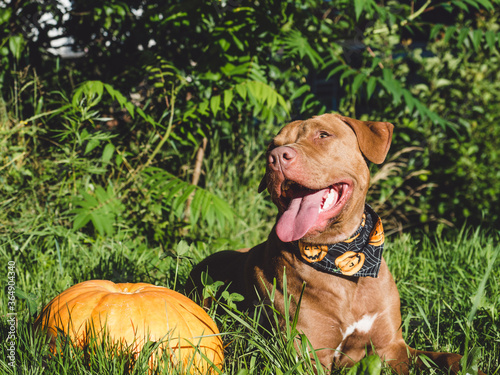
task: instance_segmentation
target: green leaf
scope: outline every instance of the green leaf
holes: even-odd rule
[[[226,39],[222,38],[221,37],[218,41],[219,44],[223,51],[227,51],[229,49],[230,45],[230,44]]]
[[[184,204],[188,197],[194,192],[194,196],[191,204],[190,215],[189,219],[192,224],[204,219],[210,226],[216,223],[222,227],[229,220],[234,220],[234,213],[226,201],[203,189],[190,184],[158,168],[147,168],[144,173],[145,184],[153,200],[162,200],[166,210],[170,210],[171,217],[184,219],[183,217],[185,205]]]
[[[245,84],[243,83],[239,84],[238,84],[234,87],[236,91],[240,96],[243,100],[246,100],[247,94],[247,89]]]
[[[462,45],[466,37],[467,37],[469,33],[469,29],[465,27],[461,29],[459,35],[457,39],[457,43],[460,47]]]
[[[213,96],[210,100],[210,107],[213,114],[215,117],[220,108],[221,98],[220,94],[215,96]]]
[[[73,230],[78,230],[83,227],[90,221],[91,217],[89,211],[85,209],[75,209],[71,211],[78,214],[73,218]]]
[[[277,98],[277,94],[273,91],[269,91],[268,94],[266,102],[267,102],[267,107],[270,108],[270,109],[275,107],[277,103],[278,99]]]
[[[460,1],[454,1],[453,4],[461,9],[466,12],[470,11],[469,10],[467,6],[464,2]]]
[[[304,85],[299,88],[300,89],[295,90],[290,98],[290,100],[293,100],[298,98],[303,94],[308,91],[310,91],[310,86],[308,85]]]
[[[307,95],[302,99],[302,103],[300,111],[302,112],[306,112],[309,108],[311,101],[313,104],[311,105],[314,105],[315,94],[311,93]]]
[[[204,205],[204,195],[202,190],[198,188],[195,192],[193,199],[191,203],[190,212],[190,220],[191,224],[195,224],[198,220],[202,211],[206,213],[206,208]]]
[[[393,76],[393,72],[389,69],[385,68],[383,71],[383,79],[380,80],[381,83],[386,89],[393,97],[393,101],[396,105],[400,102],[401,96],[403,92],[401,85],[397,79]]]
[[[18,299],[26,301],[30,314],[34,314],[37,312],[38,304],[38,299],[36,295],[32,293],[25,292],[17,287],[16,286],[14,293],[15,295]]]
[[[449,26],[446,30],[444,38],[444,41],[447,43],[449,43],[450,39],[453,35],[456,32],[457,28],[456,26]]]
[[[378,375],[381,373],[382,363],[380,357],[377,355],[371,355],[364,358],[360,361],[356,363],[349,371],[346,375]]]
[[[403,97],[405,101],[406,106],[407,106],[410,113],[412,113],[414,108],[415,99],[409,90],[405,89],[403,89]]]
[[[114,144],[108,143],[105,147],[102,154],[101,160],[105,163],[109,163],[113,154],[115,150]]]
[[[354,5],[356,20],[358,20],[366,5],[367,0],[354,0]]]
[[[234,94],[233,90],[229,89],[224,91],[224,107],[226,111],[229,107],[233,99],[234,95]]]
[[[246,75],[252,66],[253,65],[247,62],[246,62],[241,64],[235,65],[228,63],[223,67],[222,66],[221,70],[225,75],[230,76]]]
[[[106,202],[109,198],[107,193],[105,189],[100,186],[97,186],[95,190],[95,193],[97,198],[99,202]]]
[[[351,88],[351,91],[352,95],[356,95],[357,92],[362,83],[365,81],[366,77],[366,75],[362,73],[358,74],[357,74],[353,81]]]
[[[474,0],[478,3],[482,5],[485,9],[490,10],[494,10],[494,5],[488,0]]]
[[[94,211],[90,213],[90,217],[93,225],[96,231],[102,236],[105,234],[105,223],[107,218],[102,215],[101,213],[97,213]]]
[[[184,186],[183,187],[183,191],[184,190],[181,195],[177,196],[172,203],[175,215],[180,218],[183,216],[184,210],[184,204],[192,193],[194,192],[197,187],[193,185],[189,184],[188,184]]]
[[[356,71],[352,69],[350,69],[343,72],[339,79],[340,85],[344,85],[343,84],[344,79],[352,75],[356,74]]]
[[[171,180],[170,183],[165,186],[163,190],[163,194],[165,195],[166,200],[170,203],[172,203],[176,195],[181,191],[187,186],[187,182],[181,180],[176,178]]]
[[[330,79],[331,77],[341,71],[341,70],[345,70],[349,68],[349,66],[347,65],[340,65],[338,66],[329,72],[326,78],[326,80]]]
[[[480,0],[464,0],[464,2],[470,5],[478,10],[480,9]]]
[[[113,226],[117,218],[124,208],[120,201],[115,195],[112,185],[108,185],[106,189],[101,186],[96,186],[93,195],[81,190],[82,199],[74,199],[74,205],[81,207],[71,210],[70,213],[76,214],[73,218],[73,229],[77,230],[81,228],[91,221],[96,231],[101,235],[111,235],[114,230]]]
[[[98,139],[94,138],[93,138],[91,139],[90,139],[86,146],[85,150],[84,155],[86,155],[90,152],[95,148],[98,146],[99,146],[100,142]]]
[[[281,108],[283,108],[288,115],[289,113],[289,109],[287,103],[283,97],[282,95],[278,95],[278,103],[280,104]]]
[[[177,255],[182,256],[188,254],[189,251],[190,253],[191,248],[188,243],[184,240],[182,240],[178,242],[176,247],[176,251],[175,251]]]
[[[262,101],[266,100],[262,98],[262,85],[257,81],[248,81],[247,84],[248,93],[260,102],[264,102]]]
[[[21,52],[22,52],[26,43],[23,36],[21,35],[13,35],[8,38],[9,42],[9,48],[11,52],[14,56],[16,60],[19,60],[21,56]]]
[[[444,87],[453,84],[453,81],[447,80],[449,79],[440,78],[436,80],[434,84],[436,88]]]
[[[83,199],[76,202],[76,204],[81,206],[81,207],[90,209],[93,207],[97,207],[99,203],[97,199],[92,195],[84,191],[81,191],[81,192]]]
[[[488,46],[491,51],[494,51],[496,48],[496,39],[497,35],[495,31],[491,30],[489,30],[485,32],[485,38]]]
[[[241,42],[232,32],[231,34],[232,38],[237,47],[240,51],[244,51],[245,47],[243,42]]]
[[[92,107],[96,105],[101,101],[103,93],[104,88],[104,84],[100,81],[85,81],[76,89],[73,95],[72,101],[73,107]]]
[[[367,98],[370,99],[376,87],[377,78],[372,76],[372,77],[369,78],[366,86],[367,94]]]
[[[117,154],[115,158],[115,162],[118,167],[120,167],[123,162],[123,156],[119,154]]]
[[[9,20],[11,18],[12,12],[13,12],[11,8],[3,8],[1,9],[0,10],[0,25],[6,24]]]
[[[312,66],[316,68],[324,63],[323,60],[316,50],[309,42],[306,36],[300,31],[295,29],[291,29],[290,31],[286,32],[281,42],[286,53],[291,56],[298,55],[301,59],[305,56],[307,56],[311,62]]]
[[[442,24],[437,24],[433,26],[430,32],[430,36],[429,38],[430,40],[434,40],[439,32],[444,28],[444,25]]]
[[[223,218],[230,220],[230,221],[234,219],[235,214],[231,207],[226,201],[215,195],[211,195],[211,200],[213,207],[214,211],[216,212],[221,222]]]
[[[209,105],[209,101],[207,100],[200,102],[198,109],[199,113],[202,113],[200,114],[205,115]]]
[[[470,32],[471,36],[472,43],[475,51],[477,52],[479,50],[482,38],[483,33],[482,30],[474,30]]]

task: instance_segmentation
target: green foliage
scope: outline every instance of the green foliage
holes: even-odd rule
[[[213,194],[181,180],[169,173],[159,168],[148,168],[143,171],[143,179],[144,188],[147,189],[152,200],[158,203],[158,210],[164,210],[171,213],[170,222],[176,218],[181,220],[184,216],[184,210],[186,201],[193,195],[190,212],[189,222],[193,225],[197,225],[201,214],[206,221],[206,224],[211,228],[222,225],[227,221],[233,220],[234,214],[225,201]]]
[[[499,22],[499,1],[477,0],[437,2],[330,1],[168,1],[150,0],[72,1],[71,12],[56,1],[3,1],[0,13],[0,258],[17,263],[20,327],[29,327],[29,316],[58,292],[83,279],[102,278],[118,281],[146,281],[179,288],[194,263],[216,250],[253,246],[266,237],[273,225],[276,211],[266,195],[256,194],[263,173],[266,144],[286,121],[334,111],[365,120],[386,120],[395,124],[394,142],[386,165],[372,168],[374,177],[369,199],[383,218],[387,234],[417,227],[442,230],[442,224],[461,227],[464,222],[495,228],[500,220],[497,199],[500,188]],[[498,373],[499,346],[497,286],[494,234],[489,239],[475,232],[452,240],[444,236],[430,242],[424,234],[421,242],[404,237],[387,254],[403,298],[404,333],[414,347],[466,352],[471,374],[478,358],[483,369]],[[227,373],[308,372],[313,351],[291,322],[286,331],[271,331],[282,339],[271,343],[260,335],[254,321],[233,311],[231,318],[217,318],[226,332],[237,332],[228,341]],[[27,333],[21,333],[23,370],[47,362],[38,355],[45,350]],[[50,42],[61,31],[73,54],[70,58],[60,55]],[[48,364],[50,371],[83,372],[84,362],[72,363]],[[198,184],[192,185],[198,152],[206,142]],[[351,372],[377,371],[377,364],[368,358]],[[436,283],[451,286],[444,292],[435,290]],[[230,306],[238,296],[225,295]]]
[[[440,43],[435,45],[437,58],[426,59],[426,69],[430,82],[436,83],[422,88],[422,94],[428,96],[434,110],[442,112],[453,122],[461,125],[456,131],[438,132],[428,132],[429,164],[441,166],[439,171],[433,171],[432,179],[438,184],[429,202],[438,209],[436,214],[461,223],[464,218],[473,223],[492,221],[497,222],[500,218],[500,213],[491,204],[500,186],[500,171],[498,167],[499,153],[498,123],[499,115],[496,104],[500,100],[498,83],[499,75],[497,55],[490,56],[484,49],[477,53],[469,48],[465,54],[458,56],[446,50],[445,44]],[[441,68],[443,64],[461,68],[458,70]]]
[[[109,144],[106,155],[119,151],[126,135],[152,140],[164,133],[152,162],[169,160],[168,172],[175,176],[182,174],[202,140],[220,136],[209,152],[219,147],[237,152],[252,134],[259,133],[262,148],[278,127],[290,119],[307,117],[333,110],[358,118],[387,120],[396,123],[394,150],[398,152],[409,147],[420,147],[423,151],[409,155],[408,168],[386,178],[378,191],[386,196],[396,181],[419,170],[418,178],[406,180],[401,192],[425,187],[418,196],[401,202],[408,215],[397,216],[398,226],[420,226],[435,222],[460,223],[464,221],[486,224],[498,220],[498,213],[490,201],[499,187],[496,137],[483,136],[498,129],[498,19],[497,2],[479,1],[422,2],[415,6],[405,2],[347,1],[321,2],[312,0],[300,3],[271,1],[263,3],[190,1],[181,3],[150,0],[144,2],[112,0],[104,5],[97,2],[73,1],[71,13],[56,3],[42,4],[27,0],[2,10],[0,21],[2,28],[2,68],[1,79],[4,115],[11,110],[17,122],[52,112],[44,130],[70,132],[77,146],[85,144],[84,157],[89,157],[98,145]],[[51,54],[49,33],[62,29],[76,55],[75,59],[62,59]],[[31,89],[24,69],[33,66],[33,79],[41,81],[34,96],[26,95]],[[50,97],[55,90],[72,97],[64,103],[73,107],[58,107]],[[35,34],[21,21],[22,17],[31,18]],[[53,22],[40,22],[44,13],[51,13]],[[107,123],[117,123],[109,134],[102,127]],[[74,151],[67,164],[80,162]],[[77,127],[88,122],[95,127],[91,130]],[[64,116],[63,129],[57,124],[57,116]],[[139,152],[129,155],[118,153],[119,162]],[[319,85],[334,93],[323,94]],[[394,211],[390,207],[380,206],[387,213]]]
[[[353,366],[347,375],[378,375],[381,373],[382,363],[379,356],[375,355],[371,355],[364,358]]]
[[[386,117],[388,113],[395,113],[388,119],[396,125],[393,150],[401,152],[407,147],[417,147],[406,160],[395,160],[405,164],[401,175],[395,172],[380,185],[380,201],[390,197],[389,205],[381,208],[386,212],[401,211],[397,214],[401,226],[411,226],[439,221],[454,225],[466,222],[489,226],[499,218],[498,209],[494,206],[492,193],[500,188],[499,171],[497,164],[499,146],[497,133],[498,105],[498,39],[496,35],[498,12],[493,12],[491,3],[484,3],[485,9],[472,18],[469,13],[456,17],[456,25],[431,24],[421,23],[419,27],[431,30],[427,44],[411,48],[412,44],[401,50],[399,55],[392,55],[392,74],[403,89],[400,103],[396,101],[384,109],[369,104],[372,114],[363,118],[373,118],[374,112]],[[399,196],[391,193],[402,178],[406,181]],[[435,124],[416,118],[417,112],[434,120]],[[368,39],[377,41],[377,29],[375,25]],[[391,90],[397,92],[398,83]],[[450,3],[461,8],[463,4]],[[413,25],[413,34],[419,30]],[[471,2],[470,6],[482,7]],[[433,118],[437,113],[441,119]],[[407,40],[411,43],[411,33]],[[372,88],[375,95],[378,89]]]
[[[77,230],[84,227],[90,220],[96,230],[100,235],[112,235],[114,231],[114,226],[117,216],[119,216],[123,210],[123,205],[118,201],[111,185],[110,184],[106,190],[100,186],[95,187],[95,191],[91,193],[81,191],[82,198],[75,199],[73,204],[79,207],[72,210],[75,215],[73,219],[73,229]]]

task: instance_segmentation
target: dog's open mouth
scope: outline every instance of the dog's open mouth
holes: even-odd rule
[[[277,236],[284,242],[288,242],[297,240],[301,238],[312,229],[318,229],[325,226],[341,212],[352,192],[352,183],[345,181],[339,182],[322,189],[316,190],[307,188],[291,181],[285,181],[281,186],[281,193],[280,202],[285,210],[279,219],[276,228]]]

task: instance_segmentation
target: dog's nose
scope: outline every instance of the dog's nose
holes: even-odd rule
[[[272,150],[269,156],[268,162],[270,167],[274,170],[279,170],[281,166],[282,168],[286,168],[292,164],[296,158],[297,152],[293,148],[285,146],[281,146]]]

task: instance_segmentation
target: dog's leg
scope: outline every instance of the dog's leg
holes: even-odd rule
[[[376,349],[376,354],[384,361],[398,374],[403,375],[408,375],[410,367],[412,363],[412,357],[415,351],[415,350],[407,346],[403,339],[401,338],[387,347],[381,348],[380,347]]]
[[[460,371],[460,363],[462,356],[458,354],[451,353],[437,352],[422,351],[418,350],[414,350],[415,356],[417,356],[417,365],[421,368],[426,368],[419,356],[424,355],[433,361],[437,366],[445,371],[449,371],[450,374],[458,374]],[[479,370],[477,375],[487,375]]]
[[[381,350],[377,350],[377,354],[391,366],[397,374],[405,375],[409,373],[410,366],[415,365],[421,370],[425,370],[428,369],[428,365],[437,367],[438,368],[449,374],[456,375],[460,373],[460,361],[462,357],[461,355],[452,353],[436,352],[417,350],[407,346],[403,341],[401,341]],[[478,371],[478,375],[485,375],[482,371]],[[428,358],[431,361],[425,361],[424,356]]]
[[[423,361],[421,357],[425,356],[428,358],[440,368],[444,370],[448,370],[450,374],[458,374],[460,370],[460,361],[462,357],[461,355],[452,353],[435,352],[416,350],[412,349],[413,355],[417,359],[416,363],[419,368],[427,368]]]

